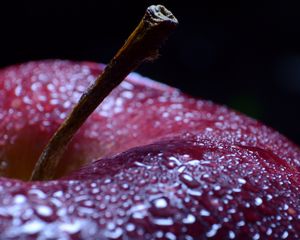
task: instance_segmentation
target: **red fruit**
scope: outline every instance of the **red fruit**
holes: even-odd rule
[[[73,140],[63,158],[57,181],[27,182],[2,177],[0,181],[0,238],[51,239],[219,239],[298,239],[300,230],[300,199],[299,188],[300,150],[283,136],[258,122],[223,106],[219,106],[208,101],[197,100],[184,95],[177,90],[136,75],[132,74],[104,101],[87,121]],[[28,178],[42,148],[74,104],[86,86],[103,70],[103,66],[93,63],[76,63],[64,61],[48,61],[44,62],[33,62],[4,69],[0,73],[0,129],[2,172],[6,177]],[[84,168],[70,174],[82,164],[87,164]]]

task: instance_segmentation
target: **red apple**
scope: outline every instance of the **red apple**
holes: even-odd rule
[[[0,70],[0,128],[2,177],[0,181],[0,239],[207,239],[298,239],[300,228],[300,196],[299,191],[300,149],[283,136],[259,122],[227,108],[208,101],[194,99],[183,94],[178,90],[153,81],[133,73],[105,99],[80,130],[71,143],[63,158],[57,180],[40,182],[27,182],[11,178],[28,178],[33,165],[45,144],[78,99],[83,90],[103,69],[103,65],[88,62],[44,61],[23,64]],[[71,173],[71,171],[84,164],[84,168]]]

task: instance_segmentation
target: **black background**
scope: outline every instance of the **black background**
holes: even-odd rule
[[[138,72],[160,81],[181,89],[191,95],[212,100],[219,103],[228,105],[262,121],[278,130],[299,144],[300,140],[300,119],[299,114],[300,106],[300,19],[299,8],[295,2],[283,1],[231,1],[138,1],[134,2],[114,0],[108,1],[85,0],[63,1],[11,1],[0,2],[0,67],[12,64],[39,59],[54,59],[89,60],[106,63],[123,43],[143,15],[146,7],[152,4],[162,3],[170,9],[180,21],[180,25],[161,51],[161,57],[154,64],[146,64],[139,68]]]

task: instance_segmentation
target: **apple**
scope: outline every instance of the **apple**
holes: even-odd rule
[[[284,238],[298,238],[300,228],[299,185],[300,149],[278,133],[259,122],[227,108],[208,101],[194,99],[183,94],[178,90],[153,81],[133,73],[111,93],[86,122],[72,141],[63,158],[57,180],[41,182],[27,182],[10,178],[28,178],[34,161],[49,138],[75,103],[83,90],[93,79],[103,71],[104,65],[89,62],[41,61],[9,67],[0,71],[1,101],[1,149],[3,177],[0,184],[0,226],[1,238],[56,239],[60,238],[129,239],[162,239],[243,238],[265,239]],[[69,173],[83,163],[87,165],[79,170]]]
[[[117,86],[85,122],[70,142],[67,149],[62,155],[53,179],[42,181],[27,181],[36,162],[45,145],[80,99],[81,95],[97,76],[106,71],[104,64],[51,60],[20,64],[0,70],[0,144],[1,162],[0,195],[0,239],[243,239],[300,239],[300,195],[299,191],[300,149],[282,135],[259,122],[231,109],[203,100],[190,97],[173,88],[133,73]]]

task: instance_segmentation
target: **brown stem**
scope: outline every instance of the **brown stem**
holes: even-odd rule
[[[159,47],[167,38],[172,31],[177,26],[178,22],[171,12],[161,5],[148,7],[144,16],[140,23],[129,37],[121,49],[117,53],[107,66],[103,72],[87,90],[83,94],[77,104],[47,144],[36,164],[30,180],[48,180],[53,179],[57,167],[62,155],[65,151],[68,144],[77,131],[89,116],[112,90],[121,83],[126,76],[143,62],[146,60],[153,60],[157,55]]]

